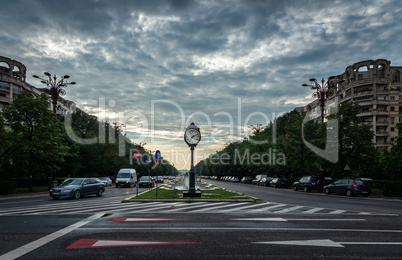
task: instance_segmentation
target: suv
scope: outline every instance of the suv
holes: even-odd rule
[[[325,184],[325,180],[323,177],[317,176],[304,176],[299,180],[295,182],[294,181],[293,189],[294,191],[303,190],[304,192],[308,192],[313,190],[317,190],[320,192],[322,192]]]
[[[253,179],[251,184],[254,185],[258,185],[259,183],[262,179],[267,177],[267,175],[257,175],[254,180]]]

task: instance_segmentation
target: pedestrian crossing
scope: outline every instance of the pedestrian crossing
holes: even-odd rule
[[[133,214],[146,213],[227,213],[233,214],[237,213],[246,214],[323,214],[337,215],[342,214],[367,215],[390,215],[388,214],[343,210],[293,205],[270,202],[257,203],[245,202],[239,202],[235,203],[229,202],[148,202],[133,202],[121,203],[121,200],[116,198],[107,198],[103,197],[102,199],[70,200],[62,200],[55,203],[29,207],[24,207],[4,208],[0,209],[0,216],[27,215],[62,215],[81,214],[88,215],[102,212],[106,214],[121,213]]]

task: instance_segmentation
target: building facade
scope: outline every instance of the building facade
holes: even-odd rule
[[[0,112],[2,109],[2,107],[9,105],[17,95],[23,91],[27,91],[32,93],[39,94],[43,93],[46,90],[43,88],[37,88],[33,86],[26,82],[26,73],[27,69],[23,64],[15,60],[5,57],[0,56]],[[71,101],[59,97],[57,104],[56,110],[58,115],[65,115],[69,111],[75,111],[75,103]],[[53,109],[51,100],[49,97],[49,109],[52,110]]]
[[[390,149],[394,141],[398,134],[396,124],[402,121],[402,66],[391,66],[391,61],[384,59],[377,59],[358,62],[347,67],[344,73],[336,76],[330,80],[337,86],[327,99],[324,114],[326,116],[330,114],[331,108],[345,102],[353,102],[359,104],[359,116],[363,123],[370,124],[374,133],[373,142],[377,148],[385,148]],[[318,99],[304,107],[305,111],[316,117],[321,115],[321,109]]]

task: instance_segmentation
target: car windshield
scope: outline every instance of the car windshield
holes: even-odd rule
[[[118,173],[118,176],[116,177],[121,178],[129,178],[130,177],[130,173]]]
[[[144,176],[140,178],[140,181],[147,181],[151,179],[147,176]]]
[[[103,180],[108,180],[108,177],[101,177],[98,179]]]
[[[71,180],[67,183],[62,183],[65,185],[81,185],[83,181],[82,179],[73,179]]]

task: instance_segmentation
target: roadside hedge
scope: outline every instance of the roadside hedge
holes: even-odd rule
[[[17,188],[17,183],[13,181],[0,181],[0,194],[3,195],[8,194],[16,190]]]
[[[374,181],[369,181],[370,187],[373,188],[382,190],[384,196],[398,197],[402,197],[402,182],[398,181],[378,180],[372,180]]]

